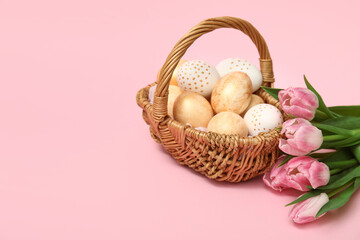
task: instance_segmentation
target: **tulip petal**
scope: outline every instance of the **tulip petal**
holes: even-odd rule
[[[304,118],[308,120],[312,120],[315,116],[315,112],[319,105],[319,102],[317,97],[313,92],[306,88],[293,88],[289,88],[284,90],[279,91],[278,97],[279,97],[280,104],[285,113],[292,115],[292,116]]]
[[[287,110],[290,115],[300,118],[303,118],[309,120],[309,121],[313,119],[315,115],[315,112],[310,109],[303,108],[299,106],[295,105],[291,105]]]
[[[301,99],[301,103],[298,103],[304,106],[306,106],[311,107],[316,109],[319,105],[319,102],[317,96],[310,90],[306,88],[302,88],[298,87],[294,89],[295,96],[294,99]]]
[[[281,134],[286,134],[294,135],[297,130],[302,126],[312,126],[312,124],[308,121],[302,118],[294,118],[296,119],[291,119],[284,122],[282,126],[283,126],[282,129]]]
[[[314,161],[309,169],[309,179],[311,186],[315,189],[320,186],[324,186],[325,185],[329,182],[330,176],[330,172],[328,167],[326,164],[316,161]]]
[[[297,157],[293,158],[288,162],[286,166],[286,170],[287,174],[286,174],[289,186],[300,191],[309,191],[309,190],[306,186],[310,185],[309,176],[309,175],[308,171],[310,167],[312,162],[316,160],[306,156],[303,157]]]
[[[270,172],[266,172],[263,177],[263,182],[269,187],[270,187],[275,190],[281,192],[283,189],[288,188],[285,174],[286,174],[284,166],[277,167],[284,159],[286,155],[282,155],[275,164]]]
[[[329,199],[326,193],[322,193],[318,195],[296,204],[290,211],[289,216],[295,223],[301,223],[299,224],[310,222],[315,220],[324,215],[322,215],[317,218],[316,217],[317,212],[329,201]]]
[[[304,126],[299,128],[297,132],[295,134],[293,139],[295,143],[293,144],[304,151],[308,153],[317,149],[322,145],[323,139],[322,132],[317,128],[313,126]]]
[[[298,148],[294,139],[290,139],[284,140],[286,139],[280,139],[279,144],[279,148],[284,152],[290,155],[297,156],[303,156],[307,154],[308,153],[307,151],[303,151],[299,149]]]

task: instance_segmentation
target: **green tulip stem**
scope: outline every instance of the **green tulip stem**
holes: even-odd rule
[[[352,136],[354,135],[353,130],[351,130],[334,126],[320,123],[312,123],[312,125],[320,129],[320,130],[324,130],[329,131],[336,134],[343,135]]]
[[[351,149],[352,152],[358,162],[360,163],[360,144],[353,146]]]
[[[331,170],[330,171],[330,175],[334,175],[344,170],[342,169],[333,169]]]
[[[329,198],[333,197],[334,196],[347,188],[356,181],[355,180],[354,178],[353,180],[346,184],[332,191],[327,194]]]
[[[323,141],[331,141],[342,140],[348,138],[348,136],[336,134],[337,135],[333,135],[323,136]]]
[[[334,161],[328,162],[325,164],[331,169],[345,169],[349,168],[358,164],[357,160],[354,157],[353,159],[345,160]]]
[[[327,119],[329,118],[327,114],[318,109],[316,111],[316,116],[319,116],[320,118]]]
[[[351,130],[353,136],[359,134],[360,134],[360,129],[355,129]]]

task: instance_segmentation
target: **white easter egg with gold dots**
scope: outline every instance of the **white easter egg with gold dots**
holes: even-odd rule
[[[279,109],[278,110],[275,106],[268,104],[258,104],[249,109],[246,113],[244,117],[244,120],[248,128],[250,136],[255,136],[262,132],[268,132],[273,129],[279,127],[281,127],[283,122],[283,117]]]
[[[215,85],[220,78],[220,77],[215,67],[204,61],[198,60],[193,60],[185,62],[178,70],[177,78],[178,86],[184,91],[188,91],[198,93],[207,98],[209,98]]]
[[[260,87],[263,81],[261,72],[260,71],[257,67],[248,61],[243,59],[237,58],[229,58],[221,61],[216,67],[217,70],[221,78],[222,77],[230,72],[239,71],[246,73],[249,77],[251,79],[253,88],[253,92],[257,91]]]

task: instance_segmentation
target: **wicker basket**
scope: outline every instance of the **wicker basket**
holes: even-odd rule
[[[278,144],[280,134],[278,130],[273,130],[267,133],[262,133],[253,137],[240,137],[236,135],[229,135],[198,131],[186,125],[179,123],[167,115],[167,100],[169,83],[172,75],[177,65],[187,50],[195,40],[204,34],[219,28],[232,28],[237,29],[249,36],[257,48],[260,56],[260,66],[263,79],[263,86],[273,87],[274,80],[272,66],[272,61],[266,44],[263,38],[260,34],[249,22],[233,17],[218,17],[205,20],[194,27],[184,36],[178,41],[166,60],[160,72],[159,80],[154,99],[153,106],[148,101],[148,92],[151,85],[144,88],[139,91],[136,98],[138,104],[143,110],[143,117],[145,121],[150,127],[150,132],[155,141],[162,144],[166,151],[172,155],[181,165],[186,165],[211,179],[219,181],[238,182],[248,180],[269,170],[277,159],[279,153]],[[265,102],[273,105],[281,110],[278,102],[261,88],[255,93],[263,98]]]

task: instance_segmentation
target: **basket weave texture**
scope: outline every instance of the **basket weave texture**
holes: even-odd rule
[[[171,118],[167,113],[167,102],[169,82],[174,71],[180,60],[188,49],[196,39],[205,34],[219,28],[233,28],[241,31],[249,37],[255,45],[260,55],[260,68],[263,78],[263,86],[273,87],[274,79],[272,63],[268,48],[263,38],[257,30],[248,22],[239,18],[229,17],[219,17],[207,19],[201,22],[194,27],[176,43],[166,60],[160,72],[158,83],[155,94],[153,106],[148,102],[148,94],[150,85],[138,91],[136,98],[137,103],[143,110],[143,117],[145,121],[150,127],[150,131],[151,135],[155,141],[163,145],[164,149],[176,159],[181,165],[185,165],[206,176],[211,179],[219,181],[237,182],[249,180],[269,170],[273,165],[278,157],[279,153],[278,144],[280,133],[278,129],[271,130],[270,132],[260,134],[253,137],[240,137],[237,135],[229,135],[198,131],[187,125],[182,124]],[[280,103],[262,89],[260,89],[255,93],[263,98],[266,103],[274,105],[281,110]]]

